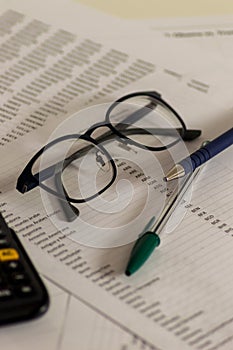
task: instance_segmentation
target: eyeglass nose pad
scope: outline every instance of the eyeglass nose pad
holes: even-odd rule
[[[98,150],[97,152],[96,150],[96,162],[101,171],[108,172],[110,169],[110,165],[108,159],[104,159],[104,155],[105,156],[102,152]]]

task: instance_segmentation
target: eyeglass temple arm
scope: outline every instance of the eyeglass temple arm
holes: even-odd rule
[[[147,130],[136,128],[138,129],[133,129],[125,130],[125,134],[130,135],[135,134],[133,135],[148,134],[152,135],[150,134],[158,135],[163,136],[161,135],[172,136],[176,136],[178,132],[179,133],[184,141],[191,141],[195,139],[201,135],[201,130],[197,129],[186,129],[184,135],[181,135],[183,130],[182,128],[173,129],[171,128],[147,128]]]
[[[28,164],[18,178],[16,188],[19,192],[24,193],[25,193],[31,190],[39,185],[39,183],[44,181],[48,179],[57,174],[61,173],[64,168],[74,160],[79,158],[86,154],[90,149],[94,147],[94,145],[90,145],[83,148],[75,152],[68,157],[64,159],[64,161],[59,162],[52,165],[32,175],[32,173],[28,171],[29,166],[29,162]],[[110,134],[110,132],[109,132],[105,134]]]
[[[142,118],[147,114],[149,113],[149,111],[154,109],[158,105],[155,103],[151,102],[147,104],[147,105],[132,113],[128,116],[120,123],[116,124],[115,128],[119,128],[122,124],[122,126],[121,130],[123,130],[130,126]]]
[[[146,115],[149,111],[154,109],[156,108],[158,104],[154,101],[149,103],[145,106],[141,108],[137,111],[132,113],[123,120],[122,122],[115,125],[114,128],[119,129],[123,131]],[[190,141],[200,136],[201,132],[201,130],[195,129],[187,129],[183,130],[182,128],[178,128],[172,133],[176,132],[180,133],[181,136],[184,141]],[[157,135],[164,135],[164,131],[165,133],[170,132],[175,129],[162,128],[156,129],[150,129],[148,128],[147,130],[152,132],[152,131]],[[135,129],[126,130],[128,134],[142,134],[142,132],[135,128]],[[182,136],[182,131],[184,131],[184,133]],[[160,95],[159,95],[155,97],[160,97]],[[145,130],[145,134],[147,133]]]
[[[58,201],[61,207],[62,207],[63,213],[65,216],[67,221],[70,222],[74,221],[79,215],[79,210],[67,200],[65,198],[69,197],[62,183],[61,177],[61,173],[57,173],[54,178],[55,186],[58,193],[62,194],[63,197],[64,195],[64,200],[60,199],[61,198],[56,198]]]
[[[62,162],[57,163],[33,175],[28,178],[28,174],[25,175],[24,170],[20,176],[19,176],[16,187],[19,192],[23,193],[27,192],[31,190],[39,185],[39,181],[42,182],[47,179],[51,177],[55,174],[59,172],[70,163],[74,160],[79,158],[86,154],[90,149],[94,147],[94,145],[84,147],[82,150],[79,150],[68,157]],[[160,129],[148,128],[148,130],[140,129],[136,128],[134,129],[125,130],[125,133],[129,135],[138,134],[156,133],[161,135],[166,134],[166,135],[174,129]],[[183,141],[190,141],[195,139],[200,136],[202,130],[192,129],[188,129],[183,136]],[[115,137],[111,130],[96,138],[97,143],[108,141]],[[176,132],[181,132],[181,128],[176,130]]]

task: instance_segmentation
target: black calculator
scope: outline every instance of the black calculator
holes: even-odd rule
[[[6,223],[0,212],[0,324],[24,320],[39,316],[45,313],[49,306],[49,297],[46,289],[41,279],[16,234]]]

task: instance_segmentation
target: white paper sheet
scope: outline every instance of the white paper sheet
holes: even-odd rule
[[[12,87],[5,93],[3,114],[9,116],[11,111],[18,108],[16,117],[5,122],[6,127],[2,136],[1,210],[9,223],[17,232],[43,276],[53,284],[61,287],[62,292],[52,286],[51,297],[54,302],[48,314],[31,325],[40,322],[41,330],[37,335],[49,333],[44,337],[45,347],[62,349],[82,347],[88,349],[109,348],[110,333],[114,339],[114,348],[139,348],[144,345],[153,349],[201,349],[205,350],[230,349],[232,341],[232,308],[231,291],[232,208],[231,204],[232,172],[232,149],[228,150],[207,166],[195,187],[191,203],[186,203],[187,216],[173,233],[162,236],[162,245],[140,271],[129,279],[123,273],[132,245],[109,249],[95,249],[83,246],[69,238],[69,224],[59,232],[53,221],[54,212],[45,213],[39,189],[21,196],[15,189],[16,179],[26,162],[36,150],[46,142],[51,131],[67,116],[94,98],[91,102],[108,100],[131,89],[154,89],[158,86],[164,97],[181,111],[190,127],[200,127],[204,130],[203,139],[214,136],[232,125],[230,94],[225,95],[222,88],[230,86],[223,75],[217,86],[217,76],[205,76],[205,83],[195,69],[195,77],[186,73],[180,76],[176,69],[182,63],[174,64],[173,74],[160,61],[154,73],[154,62],[136,57],[137,62],[143,66],[143,71],[149,76],[135,83],[131,81],[106,95],[101,95],[95,100],[96,87],[80,100],[63,101],[63,106],[56,106],[54,97],[63,92],[63,99],[71,94],[64,90],[73,78],[84,72],[86,67],[75,67],[71,77],[66,76],[51,88],[45,89],[29,104],[18,100],[23,97],[28,101],[30,89],[26,86],[35,82],[39,85],[42,74],[52,68],[61,57],[67,55],[75,45],[88,42],[69,33],[59,32],[58,43],[62,35],[66,36],[64,51],[48,57],[46,65],[27,74],[19,81],[18,77]],[[6,327],[4,345],[24,346],[25,325]],[[126,52],[118,53],[118,59],[128,58],[116,68],[117,74],[112,77],[102,76],[97,91],[102,91],[106,84],[135,63],[135,58]],[[60,29],[51,26],[32,47],[23,46],[19,57],[15,57],[12,62],[7,61],[3,68],[8,70],[23,57],[27,57],[30,51]],[[90,57],[89,67],[94,64],[113,48],[101,43],[101,51]],[[48,113],[42,125],[32,129],[33,122],[39,118],[28,117]],[[25,25],[20,22],[14,29],[16,34]],[[201,69],[208,66],[208,55]],[[96,39],[88,47],[96,48]],[[85,338],[77,338],[78,330]],[[89,330],[85,325],[92,319]],[[27,339],[28,349],[32,338]],[[12,135],[18,135],[12,142]],[[147,222],[140,222],[143,228]],[[25,21],[32,21],[25,16]],[[198,147],[196,142],[192,147]]]

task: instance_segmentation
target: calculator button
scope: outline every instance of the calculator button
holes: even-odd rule
[[[0,228],[0,236],[3,235],[5,236],[6,232],[6,230],[4,230],[1,226]]]
[[[10,247],[8,246],[10,245],[8,239],[5,237],[0,235],[0,248]]]
[[[19,287],[18,287],[16,291],[19,296],[23,297],[27,297],[28,295],[32,295],[34,291],[31,285],[23,285]]]
[[[17,251],[13,248],[8,248],[4,249],[0,249],[0,261],[3,262],[8,261],[17,260],[19,259],[19,255]]]
[[[14,284],[19,284],[23,282],[26,283],[24,282],[28,281],[28,279],[27,275],[22,272],[16,272],[12,274],[10,278],[11,282]]]
[[[10,299],[13,295],[12,291],[8,288],[0,288],[0,302],[1,300]]]
[[[12,272],[16,271],[20,271],[22,268],[22,266],[19,261],[15,260],[16,261],[12,260],[14,261],[9,261],[4,263],[3,266],[6,270]]]

